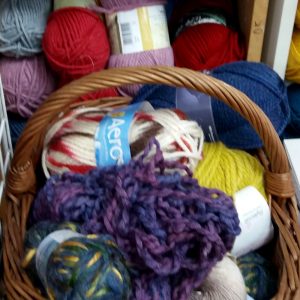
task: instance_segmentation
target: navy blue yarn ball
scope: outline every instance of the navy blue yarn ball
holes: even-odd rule
[[[210,71],[210,75],[227,83],[242,91],[254,102],[262,109],[271,121],[278,134],[281,135],[288,123],[290,116],[290,111],[288,103],[287,89],[283,81],[276,72],[264,64],[251,62],[241,61],[225,64]],[[254,149],[262,146],[262,141],[250,124],[242,117],[228,106],[217,99],[212,99],[212,107],[215,123],[219,138],[223,143],[232,148],[247,149]],[[156,108],[176,108],[176,88],[162,85],[144,85],[132,102],[135,103],[147,100]]]
[[[15,147],[16,144],[18,140],[24,129],[27,122],[27,119],[20,116],[16,114],[10,113],[8,113],[8,119],[10,131],[11,138],[13,147]]]

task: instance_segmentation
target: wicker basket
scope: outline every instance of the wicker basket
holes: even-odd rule
[[[152,68],[133,68],[106,70],[98,73],[94,73],[71,83],[52,94],[49,98],[38,110],[29,121],[24,132],[18,142],[7,181],[5,197],[2,202],[1,212],[3,225],[3,246],[4,282],[8,299],[44,299],[32,283],[20,264],[22,256],[23,241],[26,229],[26,223],[31,204],[35,196],[37,184],[36,167],[39,163],[43,144],[43,138],[49,124],[56,120],[61,112],[70,108],[75,99],[82,95],[100,88],[140,83],[157,83],[189,88],[203,92],[221,100],[243,116],[251,123],[264,142],[264,149],[258,149],[257,154],[265,168],[265,186],[269,197],[273,220],[276,228],[276,237],[274,250],[272,254],[277,263],[280,280],[278,284],[278,291],[275,299],[300,299],[300,263],[299,259],[300,249],[300,231],[297,221],[297,205],[289,166],[286,154],[279,138],[271,123],[262,111],[251,100],[238,90],[220,81],[209,76],[186,69],[167,67],[154,67]],[[128,103],[129,99],[117,99],[119,104]],[[102,101],[96,105],[107,106],[108,102]]]

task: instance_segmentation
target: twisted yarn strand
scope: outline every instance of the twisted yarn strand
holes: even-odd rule
[[[126,259],[136,272],[132,277],[134,289],[133,294],[133,299],[142,300],[146,299],[181,300],[187,299],[193,290],[199,286],[214,265],[231,249],[236,236],[240,233],[238,216],[231,198],[219,190],[200,187],[186,166],[176,161],[165,160],[157,142],[152,140],[138,159],[132,160],[126,165],[94,169],[85,174],[64,173],[60,176],[56,175],[50,178],[43,189],[39,192],[33,208],[33,216],[36,221],[48,219],[54,221],[68,220],[82,224],[85,232],[109,234],[113,237],[120,249],[124,252]],[[153,149],[154,143],[157,148],[155,155],[149,158],[149,154]],[[186,176],[181,175],[180,170],[186,172]]]

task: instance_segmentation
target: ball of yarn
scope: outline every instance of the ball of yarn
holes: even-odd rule
[[[0,5],[0,53],[9,56],[17,57],[26,56],[31,56],[42,51],[41,42],[46,25],[48,16],[52,7],[52,0],[32,0],[28,1],[16,0],[1,0]]]
[[[300,54],[299,50],[300,44],[300,29],[295,28],[293,33],[289,51],[288,61],[287,64],[285,78],[293,82],[300,83]]]
[[[109,59],[108,69],[109,68],[136,67],[141,66],[154,66],[158,65],[169,66],[174,66],[174,58],[173,51],[171,47],[163,47],[165,48],[155,49],[130,53],[112,54]],[[101,4],[103,8],[109,11],[114,11],[118,12],[143,6],[149,6],[163,4],[167,1],[161,0],[135,0],[137,1],[125,0],[118,1],[110,0],[102,0]],[[135,96],[142,85],[127,85],[119,88],[118,89],[121,94],[127,96]]]
[[[47,265],[45,283],[45,288],[50,299],[93,299],[102,300],[106,299],[127,300],[130,294],[130,281],[129,274],[122,255],[112,238],[106,234],[102,236],[82,236],[69,238],[61,243],[58,243],[54,240],[57,244],[50,256]],[[39,227],[39,222],[33,229],[29,230],[28,235],[38,236],[33,246],[36,248],[39,246],[38,242],[41,232],[49,231],[49,228],[54,229],[55,225],[50,224],[50,227],[46,228],[42,223],[42,231]]]
[[[139,271],[137,277],[133,277],[133,291],[134,299],[140,300],[145,299],[172,299],[183,300],[189,297],[193,289],[199,287],[213,266],[232,248],[235,238],[240,232],[238,216],[231,198],[219,190],[200,187],[186,166],[178,162],[165,160],[157,142],[152,140],[138,159],[130,161],[128,165],[115,166],[106,168],[96,168],[85,174],[64,173],[60,176],[56,175],[50,178],[37,196],[33,205],[33,220],[66,220],[80,223],[86,232],[110,234],[124,253],[127,261]],[[159,288],[159,282],[170,289],[171,297],[167,297],[166,288],[154,297],[150,292]],[[150,151],[155,151],[153,142],[157,148],[153,157],[147,158]],[[187,175],[182,176],[178,170],[185,170]],[[163,294],[167,298],[158,298]],[[148,297],[142,298],[141,295],[148,295]]]
[[[67,7],[58,10],[52,13],[49,18],[43,39],[43,49],[51,67],[59,74],[61,86],[62,85],[74,79],[77,79],[83,76],[96,71],[102,70],[107,64],[110,52],[110,47],[105,26],[97,14],[88,9],[79,7]]]
[[[287,92],[285,84],[278,74],[266,65],[261,63],[247,62],[233,62],[214,69],[211,73],[212,76],[238,89],[244,93],[263,110],[270,120],[278,134],[281,135],[288,123],[290,115]],[[213,98],[211,102],[214,120],[220,141],[229,147],[243,149],[254,149],[262,146],[262,141],[250,124],[242,117],[227,105]],[[133,103],[148,100],[154,108],[172,108],[176,107],[176,89],[172,87],[157,85],[146,85],[139,91],[138,95],[134,98]]]
[[[54,90],[56,86],[54,78],[52,74],[48,69],[43,56],[42,55],[32,57],[19,59],[2,57],[0,60],[0,72],[2,80],[7,111],[18,113],[21,117],[30,117],[38,107]]]
[[[67,171],[72,171],[78,173],[84,173],[96,167],[97,166],[95,136],[99,123],[103,118],[112,109],[90,108],[82,108],[74,111],[67,115],[52,126],[47,133],[44,141],[43,162],[45,174],[49,176],[47,169],[52,173],[61,173]],[[148,142],[151,137],[155,137],[161,144],[161,148],[166,159],[176,159],[186,163],[193,171],[201,157],[202,148],[204,138],[202,130],[196,122],[187,120],[181,112],[169,110],[157,110],[146,112],[136,112],[129,131],[129,141],[132,157],[137,157],[142,153]],[[105,156],[104,150],[100,154]]]
[[[288,100],[291,112],[291,117],[288,125],[286,129],[285,134],[287,133],[296,137],[300,136],[300,104],[299,100],[300,94],[300,85],[296,84],[291,84],[288,88]]]
[[[24,129],[27,122],[27,119],[20,116],[16,114],[10,113],[8,113],[8,120],[10,132],[10,135],[13,147],[15,147],[16,144],[18,140]]]
[[[265,258],[256,252],[253,252],[248,254],[237,259],[237,263],[243,275],[244,279],[247,289],[247,293],[256,300],[261,300],[270,299],[276,294],[277,288],[277,279],[278,273],[275,267]]]
[[[26,233],[24,244],[24,257],[22,262],[22,266],[28,270],[32,276],[36,274],[36,264],[35,264],[37,249],[39,245],[46,236],[53,232],[57,230],[67,229],[76,232],[80,232],[80,228],[77,224],[69,222],[57,223],[58,222],[41,221],[30,228]]]
[[[221,261],[213,268],[208,276],[204,281],[197,291],[193,293],[189,300],[246,300],[246,289],[243,277],[237,265],[227,256],[225,256],[222,261]]]
[[[194,176],[198,181],[200,185],[210,188],[217,188],[232,196],[240,190],[248,186],[253,186],[266,198],[264,186],[264,168],[256,158],[244,151],[227,148],[223,143],[217,142],[219,143],[205,143],[203,149],[203,159],[198,165],[194,172]]]
[[[235,31],[221,24],[203,23],[198,25],[187,27],[177,36],[172,44],[172,46],[174,53],[175,65],[179,67],[184,67],[196,70],[208,70],[229,62],[237,61],[245,59],[245,47],[237,31]]]

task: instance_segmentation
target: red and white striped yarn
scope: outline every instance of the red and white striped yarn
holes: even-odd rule
[[[81,108],[73,111],[63,117],[52,126],[47,133],[45,138],[42,159],[42,163],[45,174],[48,178],[52,174],[68,171],[72,171],[78,173],[84,173],[91,169],[96,167],[95,146],[94,136],[99,123],[105,115],[113,109],[89,108]],[[165,159],[176,160],[183,162],[193,171],[202,157],[202,151],[204,139],[203,131],[197,122],[185,119],[185,115],[178,110],[162,109],[149,112],[136,112],[129,133],[129,143],[136,153],[132,153],[134,157],[139,156],[142,152],[149,139],[153,136],[159,141]],[[137,144],[140,146],[136,149]]]

